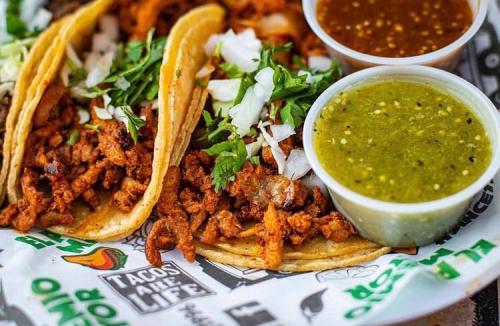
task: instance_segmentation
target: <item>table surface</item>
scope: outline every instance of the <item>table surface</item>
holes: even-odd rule
[[[477,325],[484,326],[494,326],[499,325],[499,288],[500,284],[498,280],[489,285],[484,289],[472,297],[462,301],[446,309],[434,314],[406,323],[397,326],[414,326],[473,326]]]

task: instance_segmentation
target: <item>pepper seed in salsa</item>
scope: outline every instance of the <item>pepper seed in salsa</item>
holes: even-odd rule
[[[353,1],[337,0],[319,0],[317,6],[317,17],[320,25],[333,39],[348,47],[362,53],[385,57],[406,57],[420,55],[435,51],[452,43],[465,33],[472,23],[473,15],[467,0],[357,0]]]

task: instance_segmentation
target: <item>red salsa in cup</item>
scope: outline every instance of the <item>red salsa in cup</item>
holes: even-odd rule
[[[406,57],[420,55],[435,51],[448,45],[456,40],[468,30],[473,20],[473,14],[467,0],[356,0],[352,1],[340,0],[318,0],[317,7],[317,16],[319,24],[333,39],[354,50],[367,54],[384,57]]]

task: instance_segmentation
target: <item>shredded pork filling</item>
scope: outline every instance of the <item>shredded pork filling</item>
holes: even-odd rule
[[[159,218],[155,223],[148,237],[146,249],[148,260],[155,265],[161,265],[160,249],[170,249],[176,246],[182,251],[187,260],[193,261],[195,256],[194,238],[205,244],[212,245],[220,240],[235,239],[258,239],[264,248],[263,256],[269,268],[279,266],[283,259],[283,247],[286,243],[299,247],[304,241],[319,236],[335,241],[342,241],[357,233],[354,227],[337,212],[333,210],[329,199],[324,196],[318,187],[314,187],[310,190],[299,180],[293,181],[277,173],[275,169],[264,165],[253,165],[249,161],[225,190],[215,192],[209,172],[213,164],[211,157],[201,151],[190,151],[185,157],[180,167],[170,167],[164,182],[164,187],[157,207]]]
[[[46,227],[70,223],[75,219],[71,211],[76,200],[81,201],[91,210],[95,210],[101,203],[99,193],[111,190],[113,203],[123,212],[129,212],[144,193],[150,180],[152,169],[153,152],[157,121],[151,105],[138,108],[137,113],[146,117],[146,125],[142,128],[137,145],[132,142],[124,124],[115,120],[101,120],[95,115],[94,106],[100,104],[96,99],[88,102],[92,125],[99,126],[98,130],[88,129],[79,123],[77,104],[71,97],[68,89],[58,84],[52,84],[46,91],[36,111],[33,122],[33,128],[27,141],[21,176],[22,197],[17,204],[10,204],[0,215],[0,225],[4,226],[11,225],[19,231],[25,232],[35,226]],[[73,145],[67,141],[75,131],[80,135],[78,139]]]

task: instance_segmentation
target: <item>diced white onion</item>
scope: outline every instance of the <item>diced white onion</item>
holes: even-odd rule
[[[298,149],[293,149],[290,153],[286,161],[284,172],[283,174],[287,177],[292,180],[297,180],[301,178],[305,175],[310,171],[311,167],[308,160],[304,150]]]
[[[276,160],[278,166],[278,170],[279,174],[283,174],[286,162],[286,156],[282,149],[280,147],[278,143],[265,129],[266,126],[270,124],[267,123],[260,123],[259,125],[259,129],[260,129],[264,138],[267,143],[271,148],[271,151],[275,160]]]
[[[225,102],[214,100],[212,102],[212,106],[214,113],[216,116],[220,116],[224,118],[228,116],[229,112],[233,105],[233,101]]]
[[[217,44],[220,40],[222,36],[221,34],[215,34],[211,35],[206,43],[205,42],[204,48],[205,52],[209,57],[214,55],[215,50],[217,46]]]
[[[215,67],[214,66],[210,64],[206,64],[196,73],[195,78],[200,79],[204,78],[211,75],[211,74],[215,69]]]
[[[100,18],[99,25],[102,32],[108,36],[108,38],[115,42],[117,42],[119,38],[119,22],[117,17],[113,15],[105,15]]]
[[[127,81],[124,77],[120,77],[115,83],[115,86],[122,90],[126,90],[131,86],[130,82]]]
[[[0,82],[7,82],[14,81],[16,80],[21,67],[20,66],[14,57],[10,57],[5,60],[2,60],[2,64],[0,67]]]
[[[90,115],[88,111],[83,109],[78,109],[79,118],[79,122],[80,124],[84,124],[90,121]]]
[[[113,117],[117,120],[124,123],[125,126],[128,132],[129,132],[128,121],[128,119],[125,113],[124,112],[122,107],[118,107],[114,109]]]
[[[208,84],[207,89],[213,99],[224,102],[233,101],[236,97],[241,83],[241,79],[236,79],[214,80],[210,80]]]
[[[307,187],[311,190],[313,187],[317,186],[320,190],[325,196],[328,196],[328,191],[326,186],[322,181],[316,174],[312,173],[311,174],[303,178],[302,180]]]
[[[269,101],[272,95],[274,88],[274,71],[271,67],[266,67],[261,70],[256,74],[255,79],[257,83],[256,85],[256,95],[262,98],[265,102]]]
[[[106,34],[102,33],[97,33],[93,35],[92,48],[92,52],[102,54],[115,51],[117,46],[115,42]]]
[[[72,45],[68,43],[66,48],[66,52],[67,56],[75,65],[76,66],[80,68],[81,67],[83,67],[83,63],[82,62],[78,56]]]
[[[12,94],[14,89],[14,82],[7,82],[5,83],[1,83],[0,86],[0,100],[5,96],[8,94]]]
[[[271,127],[270,128],[274,139],[278,142],[279,142],[286,139],[295,134],[295,130],[289,125],[287,124],[284,124],[280,125],[271,125]]]
[[[241,102],[230,110],[229,113],[232,119],[231,123],[237,127],[238,134],[243,137],[249,132],[251,126],[257,123],[264,105],[270,98],[274,89],[274,83],[273,78],[274,74],[274,70],[269,67],[266,67],[257,73],[255,77],[256,84],[248,88]]]
[[[246,145],[247,155],[247,159],[248,159],[257,154],[261,148],[264,142],[264,137],[260,133],[255,142],[250,143]]]
[[[96,107],[98,106],[94,106],[94,110],[96,114],[97,117],[102,120],[109,120],[113,118],[113,116],[109,113],[107,109]]]
[[[34,29],[42,30],[46,28],[49,24],[52,19],[53,15],[50,11],[44,8],[40,8],[35,15],[31,20],[28,20],[28,28],[31,30],[36,30]]]
[[[226,62],[237,65],[241,71],[250,73],[258,69],[260,58],[260,50],[262,46],[261,42],[256,37],[253,29],[248,29],[237,35],[231,30],[225,33],[221,38],[222,45],[221,46],[221,54]]]
[[[314,80],[312,74],[310,72],[302,70],[299,70],[297,74],[298,76],[302,76],[306,75],[306,83],[311,84],[315,81]]]
[[[86,93],[88,93],[87,90],[80,86],[75,86],[70,88],[70,93],[72,97],[79,98],[84,98]]]
[[[328,57],[324,56],[310,56],[308,59],[308,64],[311,69],[319,71],[325,71],[329,69],[332,63],[332,59]]]
[[[88,74],[86,81],[86,87],[90,88],[97,85],[103,81],[109,75],[111,68],[114,56],[114,52],[109,52],[103,56],[99,59],[96,65]]]

